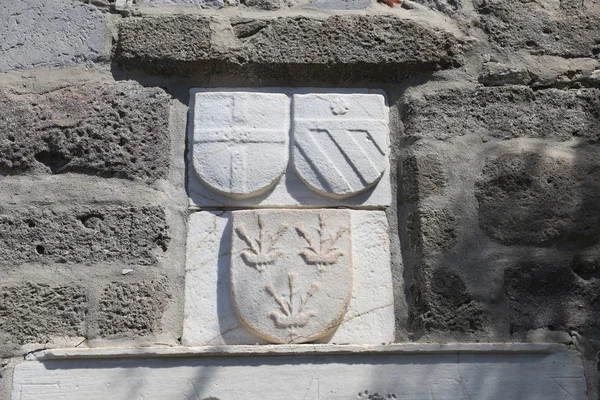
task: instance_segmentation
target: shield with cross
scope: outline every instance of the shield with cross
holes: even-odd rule
[[[215,192],[234,198],[247,198],[261,194],[277,183],[284,172],[288,161],[289,113],[289,99],[287,95],[275,93],[225,92],[207,92],[195,94],[193,134],[193,164],[196,175],[206,185]]]
[[[388,118],[384,95],[365,93],[363,94],[296,94],[293,99],[294,130],[293,164],[298,175],[307,186],[317,192],[333,198],[343,198],[352,196],[368,190],[376,184],[382,176],[387,166],[388,138]]]

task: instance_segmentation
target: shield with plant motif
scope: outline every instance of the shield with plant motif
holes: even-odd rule
[[[353,273],[351,259],[351,225],[350,212],[345,210],[252,210],[254,211],[233,211],[231,266],[230,274],[233,303],[241,322],[256,335],[275,343],[297,343],[308,342],[326,335],[337,328],[346,312],[352,293]]]

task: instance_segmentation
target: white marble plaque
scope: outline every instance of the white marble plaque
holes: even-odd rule
[[[387,112],[383,96],[375,94],[296,94],[293,98],[293,162],[296,172],[308,187],[326,196],[337,198],[350,197],[367,190],[379,181],[387,167],[388,137]]]
[[[359,400],[463,400],[472,399],[501,400],[514,399],[543,400],[588,400],[582,360],[578,353],[561,345],[525,344],[477,344],[451,345],[429,344],[401,344],[389,346],[347,346],[315,345],[241,346],[237,348],[211,348],[60,350],[37,353],[32,359],[15,366],[12,400],[122,400],[140,399],[149,400],[204,400],[253,399],[326,400],[330,399]]]
[[[231,295],[230,276],[232,228],[231,212],[195,212],[189,216],[188,225],[183,342],[186,346],[215,345],[265,344],[266,340],[245,327],[235,311]],[[347,310],[338,326],[327,335],[314,341],[322,343],[337,343],[378,344],[392,342],[394,338],[394,312],[387,218],[383,211],[346,210],[341,212],[349,213],[350,223],[353,280],[351,296]],[[319,224],[316,215],[310,226],[307,219],[303,224],[305,230],[315,237],[313,241],[315,247],[321,245],[316,240]],[[309,245],[297,233],[293,224],[289,223],[285,234],[296,235],[296,249],[304,250]],[[284,257],[277,252],[289,248],[278,240],[270,250],[273,257]],[[267,292],[263,292],[267,306],[273,304],[276,313],[277,306]],[[263,225],[268,229],[267,236],[277,232],[281,226]],[[256,234],[257,226],[245,226],[247,235],[252,228]],[[267,270],[275,264],[264,263],[260,268]],[[310,266],[316,274],[320,265],[314,264]],[[268,322],[273,323],[268,315],[263,315]],[[241,253],[237,253],[238,260],[243,262]],[[282,286],[284,294],[289,284]],[[328,269],[328,263],[320,267]],[[335,247],[342,248],[339,242]],[[235,241],[242,240],[236,236]],[[243,240],[239,245],[244,246]]]
[[[286,169],[288,160],[289,120],[289,98],[284,94],[267,93],[223,92],[197,93],[195,100],[193,139],[193,167],[198,178],[212,190],[225,196],[237,198],[253,197],[267,190],[278,181]]]
[[[266,89],[195,89],[191,91],[188,157],[191,163],[187,186],[191,206],[206,207],[294,207],[303,206],[320,207],[343,206],[366,208],[385,208],[392,202],[388,151],[388,109],[384,92],[367,89],[314,89],[270,88]],[[283,147],[279,135],[287,123],[286,141],[290,144],[295,134],[292,125],[297,126],[300,133],[298,143],[305,143],[315,128],[321,133],[314,136],[328,158],[321,158],[319,151],[309,146],[302,147],[308,152],[308,159],[299,159],[296,165],[289,156],[289,145]],[[268,95],[288,100],[267,106]],[[299,102],[298,110],[300,117],[296,118],[289,109],[297,109],[292,103],[297,97]],[[284,124],[279,104],[288,106],[287,119]],[[234,103],[232,98],[244,98]]]
[[[327,334],[339,325],[347,309],[352,293],[353,280],[350,212],[345,210],[277,210],[233,211],[232,251],[230,276],[233,304],[242,323],[259,336],[273,343],[299,343],[312,341]]]

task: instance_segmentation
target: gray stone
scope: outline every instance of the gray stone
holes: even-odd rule
[[[169,137],[168,133],[169,97],[159,88],[144,88],[135,82],[120,82],[112,84],[91,84],[61,89],[44,94],[15,95],[7,91],[0,92],[0,168],[12,173],[39,172],[54,173],[75,172],[112,177],[152,180],[166,176],[169,164]]]
[[[583,148],[548,150],[541,152],[535,149],[530,149],[511,151],[501,151],[487,158],[480,180],[476,183],[476,196],[479,202],[479,226],[492,238],[504,244],[554,245],[559,244],[580,247],[600,239],[600,161],[598,149],[593,147],[588,149]]]
[[[456,216],[446,209],[431,209],[426,207],[422,207],[410,215],[409,214],[407,227],[410,244],[413,249],[424,257],[430,257],[450,250],[456,243],[458,234],[457,229],[459,225],[459,221]]]
[[[44,343],[52,336],[83,336],[85,332],[85,318],[87,311],[87,299],[84,288],[70,286],[51,286],[26,282],[16,286],[0,286],[0,332],[12,336],[19,344],[30,343]]]
[[[139,282],[112,282],[104,288],[100,299],[98,323],[100,336],[117,336],[145,335],[156,332],[160,327],[161,318],[171,296],[164,280],[152,280]]]
[[[415,2],[429,7],[430,8],[450,14],[451,14],[462,9],[462,0],[412,0]]]
[[[457,39],[449,33],[406,19],[401,19],[390,16],[368,16],[346,15],[320,19],[304,17],[289,17],[264,20],[238,19],[231,21],[232,30],[222,28],[211,31],[209,18],[186,16],[171,16],[148,18],[127,18],[120,24],[116,61],[122,68],[139,70],[158,75],[178,75],[199,77],[220,74],[249,77],[256,82],[282,79],[327,81],[331,83],[346,80],[365,80],[392,81],[413,73],[423,73],[441,68],[452,68],[462,64],[462,49]]]
[[[94,263],[116,261],[128,264],[150,265],[156,263],[156,254],[167,250],[169,240],[164,211],[159,207],[91,206],[85,206],[36,208],[0,209],[0,229],[3,233],[0,237],[0,265],[15,267],[22,263],[69,263],[89,265]]]
[[[447,178],[440,160],[437,154],[430,153],[428,154],[410,155],[402,160],[400,164],[401,185],[399,189],[403,201],[411,203],[426,199],[431,196],[442,194],[447,183]]]
[[[312,7],[320,9],[337,10],[355,10],[367,8],[371,4],[371,0],[312,0],[308,5],[308,7]]]
[[[413,308],[410,313],[410,323],[412,328],[417,335],[435,332],[442,332],[446,335],[452,332],[464,334],[476,334],[489,324],[487,312],[483,304],[475,299],[467,290],[463,281],[457,273],[444,267],[440,267],[432,271],[432,267],[427,263],[422,263],[416,273],[417,279],[415,285],[412,289],[416,300]]]
[[[241,2],[249,7],[251,7],[269,11],[272,10],[276,10],[281,8],[285,5],[283,0],[245,0]]]
[[[224,6],[227,1],[219,0],[142,0],[139,2],[143,4],[156,5],[192,5],[197,6],[203,8],[219,8]]]
[[[568,331],[575,330],[589,337],[598,337],[600,326],[600,280],[596,279],[584,280],[577,276],[570,267],[568,259],[555,259],[551,260],[534,260],[519,262],[504,271],[504,282],[510,310],[510,319],[511,331],[516,332],[542,328],[559,331]]]
[[[78,1],[68,0],[57,0],[49,1],[43,0],[15,1],[9,0],[0,2],[0,38],[0,70],[24,69],[47,65],[61,65],[91,61],[96,61],[103,56],[106,30],[106,23],[104,15],[99,11]]]
[[[600,10],[594,2],[580,1],[568,1],[525,2],[518,0],[481,0],[475,3],[483,28],[492,42],[506,51],[514,51],[524,49],[534,54],[542,54],[555,55],[569,58],[580,57],[590,57],[600,54]]]
[[[402,109],[402,116],[405,127],[405,136],[420,138],[432,138],[442,140],[450,137],[473,134],[480,136],[484,139],[495,138],[504,139],[520,137],[569,139],[577,138],[591,142],[600,141],[600,116],[597,111],[600,106],[600,89],[563,90],[551,89],[535,91],[526,86],[506,86],[504,87],[459,87],[428,91],[415,91],[405,97]]]
[[[483,70],[479,78],[479,82],[480,82],[487,86],[518,85],[527,85],[532,82],[532,78],[527,70],[519,67],[513,67],[498,63],[491,62],[483,64]]]

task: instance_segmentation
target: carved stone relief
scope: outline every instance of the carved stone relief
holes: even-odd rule
[[[327,334],[339,325],[347,309],[352,293],[353,273],[351,251],[350,212],[343,210],[264,210],[260,211],[234,211],[232,228],[231,287],[234,307],[241,321],[253,332],[269,341],[279,343],[300,343],[314,340]]]
[[[384,93],[370,90],[336,90],[332,93],[322,93],[318,90],[276,88],[267,90],[220,89],[212,91],[200,89],[192,91],[191,106],[194,112],[191,119],[190,158],[195,172],[189,176],[188,187],[191,204],[195,206],[226,206],[230,207],[267,206],[285,207],[304,206],[352,206],[385,207],[391,205],[388,147],[388,110]]]
[[[288,158],[289,123],[289,99],[285,94],[232,92],[226,93],[209,92],[197,94],[195,100],[193,139],[193,166],[198,178],[214,191],[230,197],[241,198],[256,196],[268,189],[277,182],[286,169]]]

